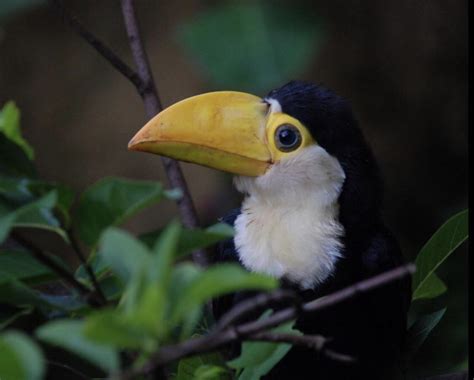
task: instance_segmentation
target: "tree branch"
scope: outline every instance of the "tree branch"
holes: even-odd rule
[[[325,347],[325,345],[332,339],[317,335],[300,335],[284,333],[266,332],[260,332],[262,333],[257,333],[246,338],[246,340],[253,341],[275,342],[280,343],[290,343],[288,344],[303,346],[314,349],[329,358],[333,360],[345,363],[353,363],[357,360],[350,356],[336,352]]]
[[[209,352],[235,341],[250,340],[259,334],[290,320],[294,319],[299,315],[317,312],[328,308],[352,298],[393,282],[412,274],[415,270],[414,264],[408,264],[380,274],[371,278],[361,281],[324,297],[304,304],[300,308],[290,307],[274,313],[270,317],[242,324],[234,327],[230,326],[222,330],[215,330],[204,336],[188,340],[174,345],[164,346],[157,352],[143,366],[130,370],[118,375],[119,379],[126,380],[150,373],[156,368],[170,362],[196,354]],[[344,355],[330,351],[329,355],[343,361],[349,358]],[[249,310],[239,304],[234,308]],[[274,301],[269,296],[268,305]],[[228,314],[233,315],[238,314],[231,310]],[[262,302],[257,307],[263,307]]]
[[[146,113],[148,118],[152,118],[162,110],[162,106],[151,71],[147,55],[142,41],[135,10],[133,0],[121,0],[123,17],[133,57],[138,71],[138,75],[144,84],[144,90],[142,94]],[[182,193],[182,197],[178,200],[178,205],[182,221],[185,227],[190,228],[196,228],[199,224],[197,214],[186,182],[180,167],[177,161],[166,157],[161,157],[169,181],[172,187],[181,189]],[[205,250],[198,250],[193,253],[193,258],[196,263],[204,266],[208,264],[207,256]]]
[[[147,117],[150,119],[162,110],[162,105],[156,88],[142,41],[132,0],[122,0],[121,4],[123,16],[132,53],[138,72],[133,70],[104,43],[81,24],[78,19],[67,11],[62,0],[50,0],[51,4],[59,11],[65,23],[73,29],[116,69],[133,83],[143,100]],[[179,188],[183,195],[177,202],[183,225],[188,228],[195,228],[199,226],[197,214],[186,182],[178,162],[166,157],[161,157],[169,183],[174,188]],[[208,262],[206,250],[198,250],[193,253],[193,260],[204,267]]]
[[[262,312],[273,305],[283,303],[283,302],[292,303],[299,309],[301,301],[295,292],[283,289],[279,289],[270,293],[261,293],[251,298],[242,301],[230,310],[220,318],[215,328],[216,332],[225,328],[238,322],[247,316]]]
[[[49,268],[70,286],[77,290],[79,294],[83,297],[88,304],[93,307],[98,307],[102,305],[101,299],[97,299],[96,294],[76,279],[74,275],[53,260],[32,242],[14,230],[11,234],[12,238],[25,248],[40,262]]]
[[[87,42],[118,71],[124,76],[131,81],[134,86],[141,92],[144,88],[144,84],[136,72],[131,68],[120,58],[106,45],[101,40],[86,29],[75,16],[68,12],[64,5],[62,0],[50,0],[50,2],[58,11],[63,21],[82,37]]]
[[[74,233],[71,229],[68,229],[67,232],[68,237],[71,243],[71,245],[79,260],[85,269],[94,287],[94,289],[100,299],[101,304],[105,305],[107,303],[107,299],[104,294],[98,281],[93,271],[80,247],[79,242],[78,242]]]

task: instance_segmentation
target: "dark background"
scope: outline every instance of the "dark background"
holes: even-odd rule
[[[467,206],[467,0],[360,0],[228,2],[220,1],[164,1],[136,0],[145,41],[160,94],[165,106],[192,95],[216,89],[249,91],[261,95],[291,79],[304,79],[322,83],[349,99],[382,169],[386,187],[384,212],[387,223],[398,237],[407,259],[412,259],[433,232],[450,216]],[[158,156],[127,152],[126,145],[130,138],[146,122],[142,102],[131,85],[61,21],[58,15],[41,1],[1,0],[0,5],[0,106],[13,99],[21,110],[24,135],[35,148],[37,168],[45,179],[68,183],[79,191],[101,178],[110,175],[166,181]],[[447,312],[416,358],[416,371],[421,375],[444,373],[467,366],[467,248],[463,245],[438,271],[448,286],[448,293],[424,308],[432,312],[447,304]],[[203,225],[210,224],[240,202],[240,197],[232,188],[230,176],[198,166],[182,164]],[[65,3],[94,32],[131,64],[131,60],[118,1],[77,1]],[[176,207],[169,201],[140,214],[129,226],[135,232],[149,230],[163,225],[177,214]]]

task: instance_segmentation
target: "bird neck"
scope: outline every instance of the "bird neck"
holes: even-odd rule
[[[336,263],[341,254],[342,247],[341,240],[344,230],[339,221],[339,211],[338,198],[344,179],[344,173],[337,160],[316,147],[306,152],[308,157],[300,157],[295,162],[283,162],[273,167],[264,176],[256,178],[240,177],[234,180],[238,189],[246,193],[240,213],[235,222],[236,234],[234,240],[240,261],[249,270],[270,275],[277,278],[286,279],[305,289],[313,288],[324,281],[334,272]]]

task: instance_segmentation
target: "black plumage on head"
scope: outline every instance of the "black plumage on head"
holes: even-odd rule
[[[317,143],[330,154],[338,159],[346,175],[346,179],[339,199],[340,209],[340,221],[349,233],[360,239],[371,234],[379,222],[383,188],[380,174],[375,158],[362,133],[354,116],[349,102],[323,86],[303,81],[292,81],[279,88],[273,90],[265,97],[278,100],[283,112],[297,119],[306,126]]]

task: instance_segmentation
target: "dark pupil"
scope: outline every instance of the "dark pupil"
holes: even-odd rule
[[[279,131],[279,137],[278,135],[281,144],[288,147],[292,146],[297,141],[297,137],[296,132],[290,129],[283,129]]]

